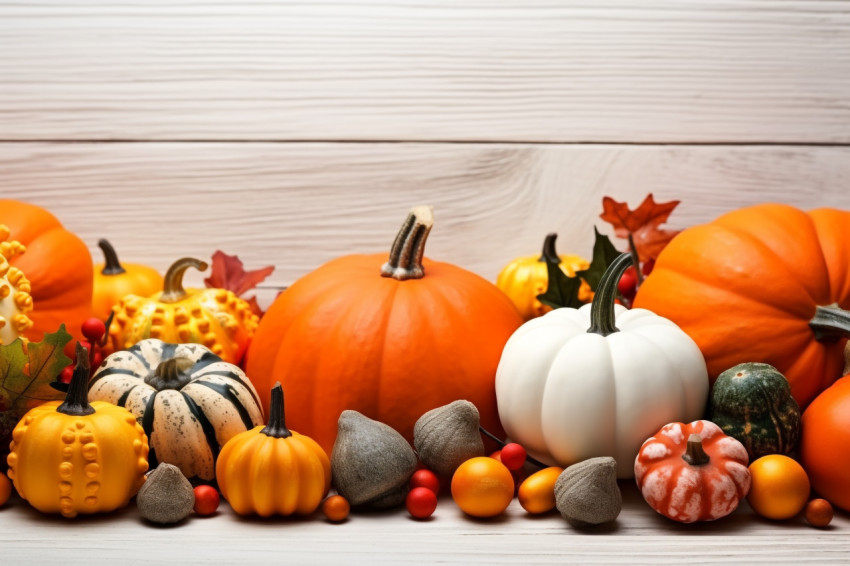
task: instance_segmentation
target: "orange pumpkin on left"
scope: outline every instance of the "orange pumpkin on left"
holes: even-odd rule
[[[9,263],[22,270],[30,282],[34,310],[28,314],[34,324],[24,335],[31,340],[41,340],[44,333],[54,331],[63,323],[76,338],[83,339],[80,333],[82,322],[91,316],[93,277],[92,259],[87,246],[77,236],[65,229],[55,216],[39,206],[14,200],[0,200],[0,224],[7,226],[10,232],[10,239],[18,241],[26,247],[26,253],[14,257]]]

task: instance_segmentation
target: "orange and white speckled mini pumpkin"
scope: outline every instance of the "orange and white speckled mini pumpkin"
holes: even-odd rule
[[[710,421],[699,420],[688,424],[678,422],[667,424],[656,434],[644,442],[635,461],[635,478],[642,495],[649,505],[659,513],[673,520],[685,523],[716,520],[732,513],[750,489],[751,479],[748,467],[749,457],[743,445],[735,439],[724,434],[718,426]]]

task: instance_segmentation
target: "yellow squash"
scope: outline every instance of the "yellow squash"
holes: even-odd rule
[[[524,256],[516,259],[503,268],[499,274],[496,283],[497,287],[510,297],[526,321],[549,312],[551,308],[541,303],[536,297],[546,291],[548,284],[547,262],[559,263],[565,274],[573,278],[577,271],[589,268],[588,261],[576,255],[558,255],[555,250],[556,233],[546,235],[541,256]],[[593,299],[593,292],[587,282],[582,281],[579,291],[579,299],[586,303]]]
[[[287,429],[285,425],[282,386],[278,383],[272,388],[269,423],[266,427],[259,426],[239,434],[226,443],[220,452],[216,466],[216,476],[220,491],[236,513],[243,515],[258,515],[265,518],[274,515],[308,515],[316,510],[329,490],[331,478],[330,462],[327,455],[318,443],[308,437]]]
[[[92,309],[94,316],[103,320],[107,319],[113,308],[124,297],[131,294],[143,296],[150,296],[163,288],[163,278],[157,270],[151,267],[139,264],[120,263],[116,252],[112,245],[105,239],[100,239],[98,245],[104,253],[105,263],[94,265],[94,271]]]
[[[22,271],[18,268],[10,265],[9,260],[26,251],[26,247],[17,241],[8,239],[11,231],[4,225],[0,224],[0,344],[9,344],[32,327],[34,322],[26,315],[33,310],[33,301],[31,295],[31,284]]]
[[[148,465],[148,442],[143,430],[129,410],[107,403],[87,401],[87,384],[89,376],[88,354],[85,348],[77,345],[77,363],[65,402],[49,402],[29,411],[13,430],[8,474],[20,496],[43,513],[60,513],[65,517],[111,511],[124,506],[143,484]]]
[[[164,279],[163,291],[150,297],[131,295],[124,297],[115,308],[115,316],[109,331],[110,346],[113,351],[127,349],[146,338],[156,338],[169,343],[199,343],[209,348],[226,362],[236,364],[240,362],[258,325],[259,317],[253,313],[249,304],[227,289],[184,289],[182,283],[184,273],[190,266],[202,271],[207,268],[207,263],[191,258],[183,258],[176,261],[168,270]]]

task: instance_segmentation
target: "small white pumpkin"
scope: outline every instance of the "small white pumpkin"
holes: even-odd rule
[[[696,343],[672,322],[644,309],[628,309],[614,304],[618,280],[631,261],[629,254],[623,254],[614,261],[603,276],[592,304],[577,309],[560,308],[523,324],[507,342],[498,366],[495,383],[499,416],[508,436],[525,447],[530,454],[548,463],[565,467],[592,457],[611,456],[617,460],[618,478],[634,478],[634,462],[643,441],[666,423],[677,421],[688,422],[701,418],[706,406],[709,384],[705,361]]]
[[[105,401],[129,409],[141,424],[148,437],[150,446],[149,459],[151,469],[164,462],[177,466],[187,478],[209,482],[215,478],[215,462],[221,447],[235,435],[262,424],[263,417],[257,394],[249,379],[239,367],[224,361],[203,345],[166,343],[157,339],[146,339],[127,350],[115,352],[106,358],[90,382],[88,397],[90,401]]]

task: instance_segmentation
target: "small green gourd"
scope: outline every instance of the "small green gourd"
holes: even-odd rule
[[[723,432],[741,442],[747,450],[751,461],[769,454],[792,455],[800,438],[801,416],[800,408],[791,394],[790,386],[784,375],[771,365],[762,363],[743,363],[730,368],[719,375],[714,385],[710,399],[709,419],[721,427]]]

